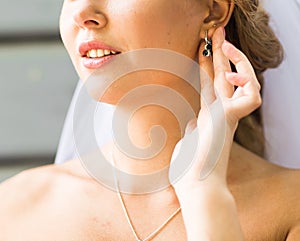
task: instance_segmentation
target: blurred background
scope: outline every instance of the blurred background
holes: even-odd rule
[[[60,40],[58,27],[60,10],[63,0],[34,0],[24,1],[14,0],[2,1],[0,12],[0,128],[0,182],[24,169],[54,162],[55,155],[67,110],[78,79],[68,56]]]

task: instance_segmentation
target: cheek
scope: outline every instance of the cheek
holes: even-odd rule
[[[74,22],[72,18],[72,14],[67,11],[64,7],[61,13],[59,26],[60,34],[63,43],[72,61],[74,66],[78,73],[78,65],[77,60],[78,62],[76,51],[76,47],[77,31],[75,25],[74,27]]]
[[[67,27],[66,24],[60,26],[60,35],[63,43],[65,47],[70,55],[73,54],[69,51],[71,50],[71,46],[74,41],[72,41],[72,31],[71,33],[70,28]]]
[[[75,29],[74,22],[72,17],[73,15],[71,10],[68,6],[67,8],[67,4],[64,4],[61,11],[59,25],[60,32],[61,38],[66,48],[70,55],[72,54],[71,51],[72,48],[75,43],[76,36],[74,35],[76,34]]]
[[[67,9],[65,5],[66,4],[64,4],[61,10],[59,21],[59,27],[60,35],[64,44],[66,41],[67,31],[68,28],[67,27],[68,24],[66,23],[68,22],[67,19]]]
[[[128,49],[145,48],[165,48],[179,52],[193,58],[197,51],[197,47],[199,43],[199,30],[200,16],[196,13],[187,13],[181,4],[173,4],[177,1],[171,1],[153,0],[148,3],[146,7],[143,4],[140,8],[137,2],[134,8],[135,9],[128,7],[126,12],[120,9],[119,16],[119,23],[113,22],[113,26],[118,29],[123,42],[127,43]],[[111,19],[116,19],[117,16]]]

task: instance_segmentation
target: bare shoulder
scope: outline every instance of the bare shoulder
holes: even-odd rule
[[[254,233],[265,233],[266,236],[273,234],[274,236],[272,240],[284,240],[293,241],[300,240],[300,169],[291,169],[279,166],[271,163],[237,145],[233,146],[232,160],[229,166],[229,173],[228,182],[241,210],[241,218],[246,221],[245,230],[250,238],[258,221],[264,224],[264,229],[259,229]],[[257,240],[263,240],[261,237]]]
[[[291,169],[278,166],[271,164],[266,164],[273,166],[273,170],[263,182],[262,180],[262,189],[265,193],[262,200],[264,201],[265,205],[265,210],[269,211],[270,218],[269,220],[273,225],[277,231],[277,235],[280,236],[283,234],[282,238],[277,240],[296,241],[300,240],[300,170],[296,169]],[[282,230],[281,232],[278,230]]]
[[[51,166],[44,166],[23,171],[9,179],[5,181],[0,184],[0,193],[1,197],[0,204],[0,210],[9,206],[16,202],[21,202],[34,200],[39,193],[44,189],[45,191],[49,187],[54,176],[55,171],[55,167]]]
[[[286,215],[288,216],[287,220],[289,220],[289,230],[287,236],[287,241],[296,241],[300,240],[300,169],[289,169],[283,168],[283,169],[280,175],[281,180],[283,184],[281,190],[281,196],[285,205]]]
[[[0,224],[1,226],[1,221],[6,220],[5,222],[11,218],[16,218],[17,216],[24,215],[28,212],[32,212],[33,209],[45,204],[47,199],[48,200],[54,197],[56,192],[58,192],[68,186],[69,190],[73,188],[71,187],[79,184],[81,179],[88,178],[84,176],[84,172],[79,171],[81,170],[78,162],[74,161],[70,161],[69,163],[61,165],[49,165],[26,170],[5,181],[0,184],[0,214],[1,212]]]
[[[276,201],[281,202],[279,201],[285,202],[287,207],[300,211],[300,169],[293,169],[287,168],[271,163],[239,146],[236,145],[235,148],[236,152],[233,156],[233,162],[229,170],[234,181],[234,182],[239,183],[245,187],[256,189],[257,191],[261,191],[269,197],[276,197]],[[298,204],[294,207],[288,204]]]
[[[88,228],[92,216],[101,217],[100,213],[103,209],[96,215],[94,210],[99,210],[92,205],[95,197],[100,197],[93,203],[98,203],[103,197],[103,193],[100,185],[93,179],[86,172],[79,161],[74,160],[65,164],[57,165],[51,165],[27,170],[0,184],[0,225],[1,229],[0,236],[1,241],[41,240],[78,240],[76,237],[83,235]],[[81,240],[88,240],[84,238],[78,238]]]

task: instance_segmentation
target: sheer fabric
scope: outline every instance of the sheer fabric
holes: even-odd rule
[[[271,17],[271,23],[284,48],[285,54],[284,60],[279,68],[266,71],[265,76],[265,81],[263,95],[263,115],[266,143],[266,159],[277,164],[288,167],[296,167],[300,168],[300,100],[300,49],[299,45],[300,41],[300,0],[290,0],[286,1],[278,0],[265,0],[264,4],[265,8],[269,13]]]

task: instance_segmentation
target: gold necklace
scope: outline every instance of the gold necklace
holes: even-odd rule
[[[127,209],[125,204],[124,200],[120,191],[119,184],[117,180],[116,174],[114,168],[114,174],[115,182],[117,190],[117,195],[119,199],[124,213],[131,230],[134,236],[136,241],[147,241],[151,239],[157,235],[181,210],[181,207],[177,208],[162,224],[147,236],[145,237],[147,238],[142,239],[138,236],[136,231],[131,220]],[[113,157],[112,155],[113,162],[115,167],[116,167],[115,162]]]
[[[124,201],[120,191],[119,188],[118,183],[117,186],[117,193],[123,210],[128,223],[134,236],[136,241],[147,241],[151,239],[159,233],[180,211],[181,209],[181,207],[175,210],[171,216],[162,223],[159,227],[149,234],[146,238],[142,239],[138,236],[132,222],[130,218]]]

